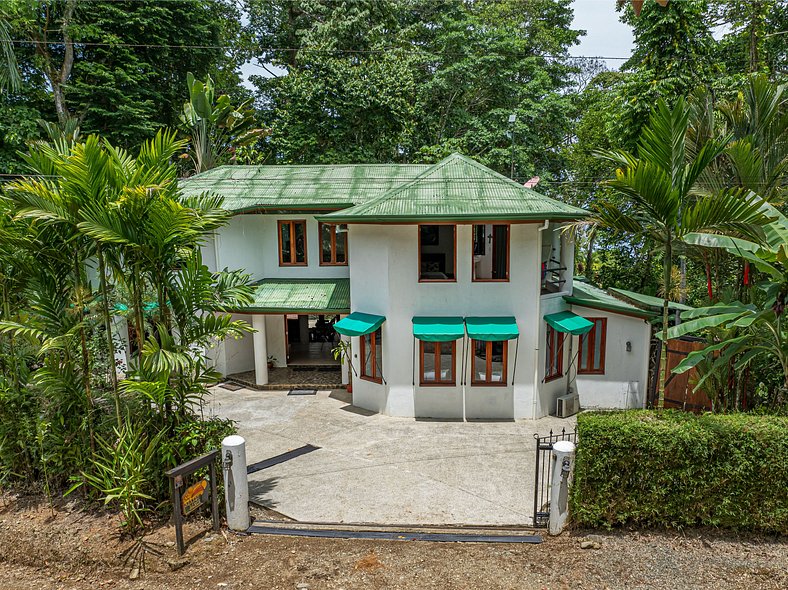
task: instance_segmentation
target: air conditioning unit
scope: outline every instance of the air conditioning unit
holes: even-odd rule
[[[557,398],[557,403],[556,414],[558,417],[565,418],[575,414],[579,412],[580,409],[579,394],[569,394]]]

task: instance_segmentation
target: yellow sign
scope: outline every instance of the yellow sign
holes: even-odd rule
[[[207,488],[208,483],[206,479],[203,479],[188,488],[184,493],[182,497],[182,504],[183,514],[186,515],[198,509],[203,503],[203,496]]]

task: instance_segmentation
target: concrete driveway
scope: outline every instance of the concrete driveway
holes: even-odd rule
[[[248,465],[310,443],[320,449],[250,475],[250,497],[254,501],[300,521],[394,524],[441,524],[532,525],[535,450],[534,433],[574,429],[575,419],[546,418],[536,421],[498,422],[451,422],[394,418],[371,413],[351,406],[345,390],[323,391],[314,396],[287,396],[287,392],[242,390],[232,392],[217,386],[208,401],[211,413],[238,421],[239,433],[247,439],[247,461]]]

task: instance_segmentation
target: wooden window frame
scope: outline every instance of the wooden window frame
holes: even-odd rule
[[[563,356],[564,333],[557,331],[547,324],[546,333],[546,342],[545,375],[544,382],[546,383],[564,377],[563,364]],[[557,354],[556,373],[550,373],[553,363],[549,362],[551,354]],[[550,335],[551,332],[558,337],[551,342]]]
[[[336,228],[341,225],[345,225],[346,224],[318,222],[319,266],[348,266],[348,236],[347,232],[342,232],[345,245],[345,262],[336,262],[337,250],[336,246],[337,242],[337,235]],[[323,244],[322,240],[323,234],[323,228],[327,226],[331,227],[331,261],[327,262],[323,261]]]
[[[457,382],[456,367],[456,340],[451,342],[452,348],[451,352],[452,366],[452,380],[443,380],[439,377],[433,380],[425,381],[424,377],[425,363],[425,346],[426,342],[420,340],[419,354],[420,358],[420,386],[424,387],[443,386],[456,386]],[[438,375],[441,366],[440,361],[442,356],[441,349],[441,345],[445,342],[428,342],[436,345],[433,353],[434,357],[435,374]]]
[[[581,369],[580,356],[578,357],[577,374],[588,375],[605,375],[605,361],[606,343],[607,321],[607,317],[589,317],[588,320],[594,323],[594,327],[586,334],[580,336],[579,348],[578,355],[583,354],[583,342],[586,342],[586,366],[590,368]],[[596,335],[596,331],[599,325],[601,325],[602,333],[600,343],[601,348],[599,358],[601,366],[597,369],[593,369],[593,362],[595,349]]]
[[[509,340],[493,341],[477,341],[485,344],[486,367],[485,368],[485,380],[478,380],[475,375],[475,349],[477,340],[470,339],[471,347],[471,361],[470,365],[471,373],[471,386],[498,387],[503,387],[508,386],[508,350]],[[501,381],[491,381],[492,371],[492,346],[493,342],[503,342],[502,375]]]
[[[299,220],[277,220],[277,227],[279,254],[279,267],[292,266],[308,266],[308,251],[307,222],[304,218]],[[295,257],[295,226],[302,223],[304,227],[303,237],[304,235],[304,262],[291,262]],[[291,261],[287,261],[283,260],[283,253],[282,226],[286,224],[290,225],[290,245]]]
[[[378,330],[381,330],[380,334],[382,340],[382,330],[379,328],[369,334],[360,336],[360,352],[361,358],[359,375],[361,379],[377,383],[382,385],[382,374],[378,375],[378,365],[377,336]],[[372,375],[366,375],[366,336],[370,335],[370,343],[372,358]],[[382,372],[382,362],[381,364],[381,374]]]
[[[417,227],[418,236],[417,273],[419,283],[456,283],[458,274],[457,261],[457,224],[451,223],[419,223]],[[453,227],[453,256],[454,278],[446,279],[423,279],[421,276],[421,257],[422,253],[421,234],[421,230],[422,226],[445,226],[447,225]]]
[[[487,279],[481,278],[476,278],[475,274],[474,253],[474,241],[475,237],[474,230],[477,226],[488,224],[484,223],[473,223],[471,226],[472,230],[471,235],[471,278],[472,282],[488,282],[501,283],[510,282],[511,243],[511,224],[507,223],[492,223],[491,226],[501,225],[506,226],[507,245],[506,246],[506,278],[491,278]],[[495,235],[493,232],[493,241],[490,246],[495,252]]]

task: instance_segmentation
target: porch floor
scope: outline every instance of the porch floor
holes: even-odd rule
[[[226,375],[228,380],[253,389],[268,390],[285,390],[302,388],[333,389],[341,388],[341,370],[339,364],[335,365],[294,365],[279,368],[269,369],[269,381],[267,385],[259,386],[255,385],[255,371],[248,371]]]

